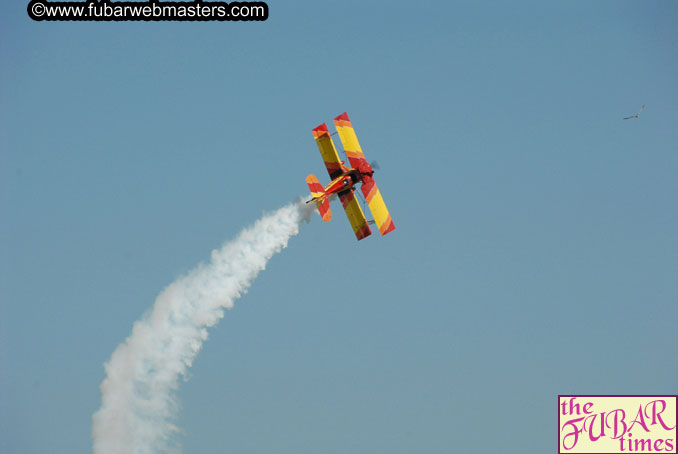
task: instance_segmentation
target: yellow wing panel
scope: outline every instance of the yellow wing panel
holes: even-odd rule
[[[348,191],[339,195],[340,199],[357,239],[360,240],[370,235],[371,235],[371,230],[368,224],[365,216],[357,200],[352,191]]]
[[[364,160],[365,158],[352,125],[346,112],[334,119],[334,123],[347,156],[352,167],[357,169],[359,160]]]
[[[341,167],[341,161],[338,154],[327,127],[325,123],[312,130],[313,134],[331,179],[334,179],[343,173]]]
[[[371,179],[364,182],[361,188],[366,199],[370,210],[382,236],[396,229],[384,201],[374,180]]]

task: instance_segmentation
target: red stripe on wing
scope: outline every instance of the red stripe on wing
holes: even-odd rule
[[[379,228],[381,235],[385,235],[390,232],[394,230],[395,230],[395,226],[390,216],[391,215],[388,215],[387,220],[384,224],[382,224]]]
[[[329,132],[326,124],[324,123],[320,125],[312,130],[314,138],[318,138],[324,135],[329,135]]]

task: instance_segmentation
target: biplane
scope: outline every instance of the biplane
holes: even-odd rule
[[[330,198],[335,195],[339,198],[346,213],[355,235],[360,240],[372,234],[369,224],[375,224],[383,236],[396,229],[373,177],[374,171],[371,164],[366,160],[358,141],[354,130],[346,112],[334,119],[334,123],[350,165],[348,168],[340,158],[326,124],[321,125],[313,129],[313,134],[330,177],[332,181],[324,188],[314,174],[308,175],[306,181],[310,189],[312,197],[307,203],[315,203],[324,222],[331,220]],[[374,221],[368,221],[356,197],[355,192],[360,182],[362,195],[374,218]]]

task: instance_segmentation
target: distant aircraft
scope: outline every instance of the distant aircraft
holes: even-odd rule
[[[313,174],[307,176],[306,181],[313,197],[305,203],[315,202],[323,221],[327,222],[333,217],[330,208],[330,197],[335,194],[339,197],[357,239],[360,240],[372,234],[369,224],[376,224],[382,236],[396,229],[373,177],[373,167],[365,158],[362,151],[347,113],[344,113],[333,120],[351,167],[345,166],[339,157],[326,124],[321,125],[313,129],[313,134],[330,177],[332,181],[324,188]],[[362,183],[361,189],[374,219],[368,222],[354,194],[358,183]]]
[[[636,119],[639,118],[640,113],[642,112],[645,106],[643,104],[639,110],[636,115],[623,118],[623,120],[626,120],[636,118]]]

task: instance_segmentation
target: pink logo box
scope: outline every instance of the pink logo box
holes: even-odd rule
[[[653,453],[676,454],[678,443],[678,396],[674,395],[558,395],[558,454],[608,454]]]

